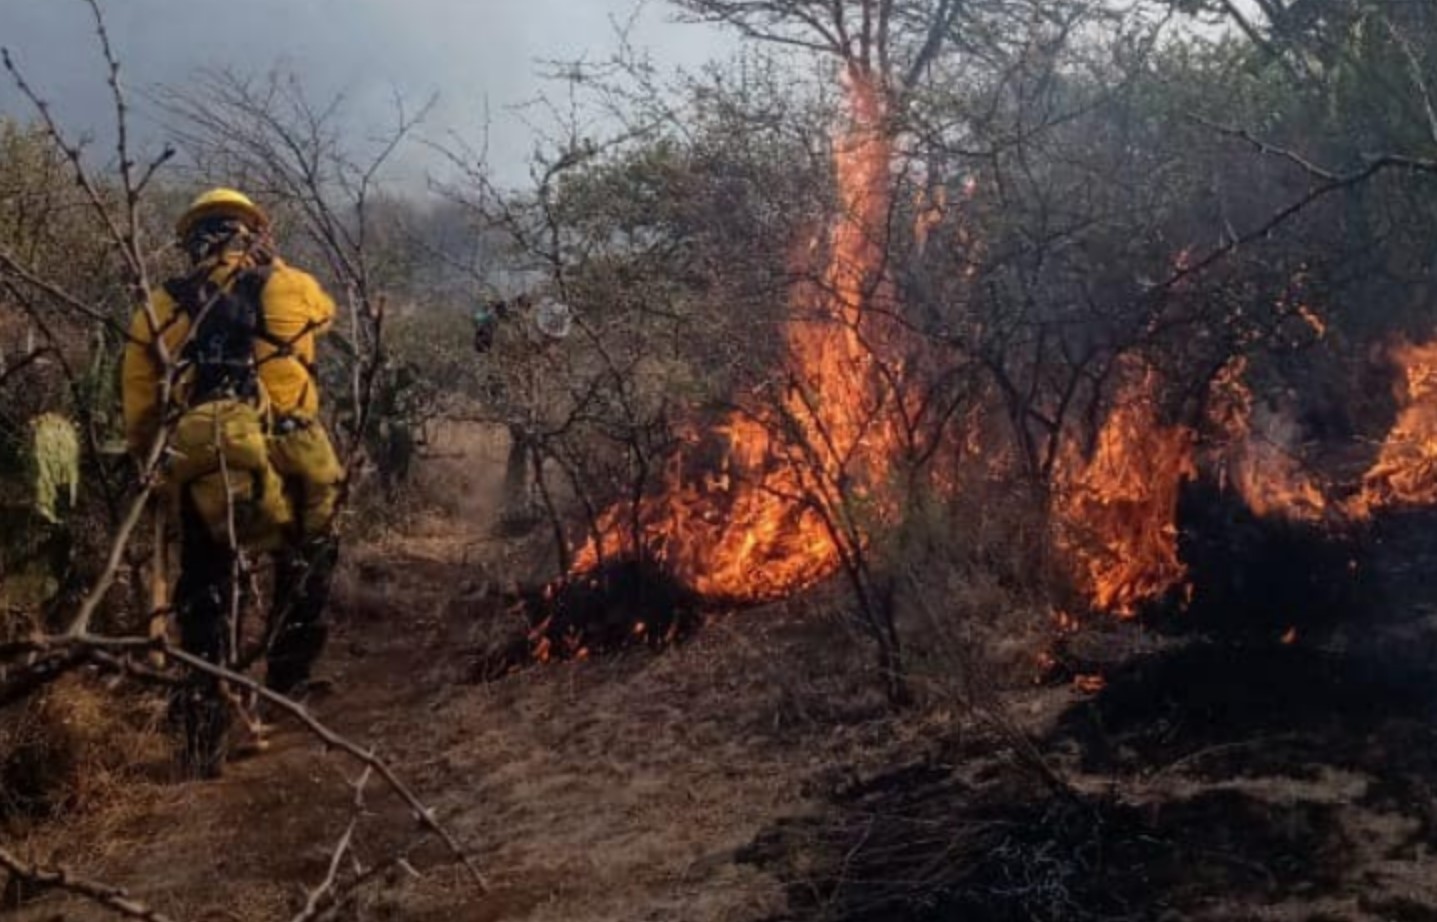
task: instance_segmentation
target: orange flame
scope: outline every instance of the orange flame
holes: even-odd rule
[[[1321,521],[1328,511],[1327,495],[1322,485],[1302,466],[1295,453],[1297,426],[1286,413],[1255,406],[1254,396],[1244,381],[1247,359],[1238,355],[1222,369],[1213,384],[1214,400],[1211,415],[1229,438],[1222,472],[1253,512],[1260,517],[1276,517],[1305,521]]]
[[[1355,517],[1363,517],[1382,507],[1424,505],[1437,502],[1437,340],[1420,345],[1401,343],[1391,351],[1391,357],[1402,373],[1396,387],[1399,414],[1380,450],[1377,460],[1364,476],[1362,492],[1353,500],[1351,511]]]
[[[1326,336],[1328,329],[1326,322],[1313,310],[1306,304],[1299,303],[1294,310],[1319,339]]]
[[[863,74],[850,72],[847,85],[852,123],[834,146],[841,210],[828,233],[828,260],[818,281],[795,290],[794,315],[785,328],[792,377],[779,409],[761,408],[749,415],[733,414],[709,436],[688,433],[690,447],[712,437],[724,441],[719,472],[685,480],[688,452],[678,453],[659,493],[637,504],[621,503],[601,515],[592,538],[576,552],[572,572],[595,569],[604,557],[631,555],[641,550],[664,563],[677,579],[705,596],[740,601],[770,601],[817,582],[837,568],[841,557],[830,526],[841,513],[832,500],[840,484],[857,495],[874,492],[887,478],[897,442],[886,422],[885,402],[897,398],[881,379],[876,355],[893,337],[891,285],[881,273],[891,192],[892,141],[886,133],[883,96]],[[896,374],[896,364],[882,370]]]
[[[1143,602],[1158,598],[1183,582],[1187,569],[1178,558],[1176,513],[1181,484],[1196,476],[1193,432],[1187,428],[1162,424],[1155,399],[1159,377],[1150,366],[1135,374],[1130,368],[1128,378],[1102,427],[1092,457],[1086,460],[1070,445],[1059,473],[1056,505],[1057,543],[1073,570],[1077,585],[1095,608],[1131,618]]]

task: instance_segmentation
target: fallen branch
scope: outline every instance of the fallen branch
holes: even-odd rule
[[[354,815],[341,838],[333,851],[326,876],[317,887],[308,894],[304,908],[291,922],[314,922],[327,905],[334,905],[340,901],[340,895],[336,893],[340,869],[344,859],[352,850],[354,835],[364,809],[364,790],[372,774],[372,768],[366,767],[359,780],[355,782]]]
[[[5,680],[0,685],[0,710],[25,700],[44,687],[55,682],[86,663],[89,658],[84,650],[71,650],[56,656],[44,658],[26,666],[13,676],[0,673],[0,679]]]
[[[308,895],[304,909],[294,917],[293,922],[313,922],[319,915],[327,903],[334,902],[331,898],[337,887],[340,868],[344,859],[350,852],[358,822],[358,818],[351,820],[332,855],[326,876],[322,882]]]
[[[76,877],[64,868],[51,869],[25,863],[4,848],[0,846],[0,865],[21,881],[44,887],[56,888],[81,897],[124,917],[147,922],[175,922],[172,918],[131,899],[125,890],[105,884],[90,881]]]
[[[444,842],[455,858],[465,866],[483,893],[489,892],[488,883],[473,861],[458,842],[437,820],[432,810],[424,805],[397,776],[388,764],[373,753],[332,730],[313,717],[303,705],[275,692],[250,678],[237,674],[161,641],[154,645],[167,655],[195,670],[239,685],[280,707],[298,719],[315,735],[331,747],[340,749],[374,770],[397,795],[410,807],[421,824]]]
[[[402,854],[394,856],[367,869],[356,868],[356,876],[347,889],[334,897],[326,908],[315,916],[313,922],[323,922],[345,918],[353,918],[353,914],[344,918],[341,914],[362,889],[392,869],[397,868],[413,879],[423,879],[421,875],[410,865],[407,855]]]

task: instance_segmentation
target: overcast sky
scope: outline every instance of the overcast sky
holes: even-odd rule
[[[378,125],[390,114],[395,88],[416,105],[438,91],[440,104],[429,120],[427,134],[439,136],[453,129],[479,139],[486,101],[493,118],[490,157],[502,176],[514,182],[534,141],[531,131],[504,110],[533,98],[540,89],[539,59],[605,58],[616,46],[612,20],[628,21],[637,0],[181,0],[107,0],[105,10],[127,83],[139,90],[161,84],[180,85],[199,67],[233,67],[261,73],[279,64],[298,72],[318,100],[343,89],[357,115]],[[81,0],[0,0],[0,44],[10,49],[32,83],[41,90],[67,125],[98,131],[109,123],[107,88],[88,9]],[[694,67],[732,51],[734,41],[710,27],[676,23],[663,0],[648,0],[642,7],[634,37],[663,68]],[[29,113],[6,79],[0,86],[0,113],[21,116]],[[157,112],[141,110],[142,124],[153,125]]]

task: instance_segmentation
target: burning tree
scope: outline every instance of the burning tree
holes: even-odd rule
[[[1342,518],[1333,487],[1314,471],[1303,442],[1313,402],[1276,397],[1294,370],[1346,349],[1333,285],[1352,255],[1327,225],[1326,197],[1366,181],[1375,169],[1340,174],[1259,145],[1262,194],[1221,197],[1216,214],[1192,207],[1205,188],[1244,160],[1255,139],[1180,111],[1195,98],[1154,99],[1145,73],[1175,65],[1158,51],[1169,21],[1092,4],[733,3],[699,0],[678,4],[697,18],[726,23],[759,40],[822,53],[845,87],[842,124],[832,144],[834,200],[827,226],[796,253],[777,367],[717,418],[689,420],[628,497],[593,518],[569,570],[580,581],[616,559],[652,560],[698,596],[741,604],[779,599],[839,570],[849,576],[866,630],[878,641],[884,674],[901,675],[892,575],[878,561],[914,504],[984,488],[982,477],[1022,481],[1049,528],[1028,577],[1070,587],[1071,605],[1128,616],[1183,589],[1179,510],[1190,485],[1212,479],[1262,519],[1326,526]],[[1198,246],[1214,220],[1225,228],[1215,247]],[[1327,250],[1272,235],[1280,226]],[[980,481],[958,471],[982,455]],[[1109,36],[1106,44],[1074,41],[1096,30]],[[994,438],[993,421],[1006,421],[1008,439]]]
[[[926,344],[907,325],[892,266],[900,238],[893,230],[900,162],[898,143],[902,102],[940,51],[957,19],[958,4],[944,4],[920,17],[915,9],[893,4],[838,5],[814,19],[799,5],[751,18],[736,5],[701,3],[688,6],[696,15],[722,20],[774,41],[820,48],[835,58],[844,89],[843,124],[831,144],[835,193],[832,218],[795,253],[779,361],[755,396],[739,398],[717,422],[686,424],[658,487],[612,506],[597,519],[570,570],[581,583],[615,559],[653,559],[695,593],[714,601],[749,603],[779,599],[841,569],[855,591],[861,623],[879,647],[881,670],[893,699],[905,699],[892,579],[873,565],[872,544],[878,529],[895,524],[911,490],[932,479],[931,463],[962,400],[954,397],[951,377],[934,375]],[[791,35],[789,27],[811,30],[807,38]]]

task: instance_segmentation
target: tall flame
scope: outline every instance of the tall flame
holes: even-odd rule
[[[1055,508],[1056,541],[1078,584],[1094,608],[1130,618],[1142,603],[1161,596],[1182,583],[1187,570],[1178,557],[1176,515],[1181,485],[1196,475],[1194,433],[1186,427],[1165,425],[1160,419],[1156,396],[1160,379],[1152,367],[1130,368],[1114,405],[1101,428],[1090,458],[1085,459],[1075,445],[1068,444],[1058,475]]]
[[[571,570],[586,573],[606,558],[644,552],[663,562],[675,577],[702,595],[738,601],[768,601],[813,584],[837,568],[841,556],[831,530],[835,508],[822,502],[840,482],[860,491],[884,483],[895,450],[884,404],[895,396],[883,382],[875,353],[892,339],[892,291],[881,271],[891,193],[892,144],[886,130],[883,97],[866,74],[851,71],[847,84],[851,124],[836,141],[834,156],[841,208],[828,234],[827,263],[813,284],[796,287],[791,317],[784,329],[791,379],[779,407],[758,407],[748,414],[733,413],[711,434],[724,442],[719,470],[685,479],[683,472],[691,466],[688,450],[679,452],[660,492],[638,502],[615,505],[600,517],[593,536],[576,554]],[[689,432],[690,451],[709,436]]]

